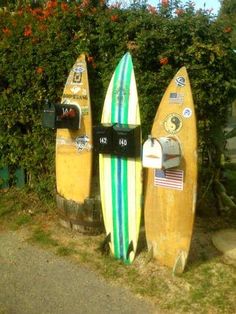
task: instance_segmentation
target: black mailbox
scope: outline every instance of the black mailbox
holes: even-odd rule
[[[81,112],[80,108],[76,105],[70,104],[55,104],[51,105],[47,104],[43,112],[43,125],[44,127],[53,128],[62,128],[74,130],[78,130],[80,127],[81,116]]]
[[[141,142],[140,144],[141,136],[140,125],[120,124],[115,124],[113,127],[113,154],[116,155],[126,157],[136,157],[140,156],[141,152]]]
[[[113,124],[106,123],[108,124],[100,124],[96,126],[93,127],[93,147],[95,152],[100,153],[107,154],[111,154],[112,152],[112,140]]]
[[[57,105],[56,106],[56,128],[65,128],[73,130],[77,130],[80,128],[81,114],[81,110],[77,105],[67,104],[59,104]]]
[[[55,105],[47,104],[46,105],[43,111],[42,122],[43,127],[48,128],[53,128],[53,130],[56,126],[55,125],[56,118]]]

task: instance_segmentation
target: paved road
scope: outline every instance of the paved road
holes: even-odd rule
[[[0,233],[0,314],[55,314],[94,313],[99,314],[114,313],[128,313],[141,314],[158,313],[151,304],[135,296],[124,288],[115,286],[106,282],[95,273],[71,262],[64,258],[57,257],[52,253],[26,243],[19,235],[18,231],[10,232]]]

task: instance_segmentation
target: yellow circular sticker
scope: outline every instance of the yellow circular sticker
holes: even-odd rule
[[[165,118],[164,123],[164,127],[167,132],[171,134],[175,134],[179,132],[183,125],[181,116],[175,113],[171,113]]]

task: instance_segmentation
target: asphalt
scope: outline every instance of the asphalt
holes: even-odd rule
[[[109,283],[100,277],[98,274],[72,262],[65,258],[57,256],[51,252],[42,249],[25,242],[17,231],[0,232],[0,314],[59,314],[94,313],[99,314],[114,313],[141,314],[158,313],[152,304],[147,301],[132,294],[128,289]]]

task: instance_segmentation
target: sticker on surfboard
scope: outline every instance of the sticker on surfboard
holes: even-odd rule
[[[76,145],[74,146],[77,148],[78,152],[86,151],[90,151],[92,148],[92,146],[89,139],[89,136],[85,135],[82,135],[77,137],[76,136],[75,140],[61,137],[56,139],[56,145],[61,146],[61,145],[66,146]]]
[[[78,64],[73,68],[73,71],[76,73],[83,73],[85,70],[86,69],[82,66],[84,65]]]
[[[77,86],[73,86],[75,87],[70,88],[70,91],[74,94],[76,94],[81,91],[81,96],[87,96],[87,90],[85,88],[81,89],[81,87]]]
[[[183,104],[184,100],[184,95],[180,93],[172,92],[171,92],[169,96],[169,103],[172,104],[176,103],[177,104]]]
[[[122,88],[121,87],[117,88],[117,89],[113,91],[113,95],[117,98],[117,102],[118,100],[121,104],[123,103],[123,99],[127,96],[128,96],[130,92],[129,91],[127,88]]]
[[[183,170],[179,169],[168,169],[166,170],[154,169],[154,186],[160,186],[166,188],[168,188],[178,190],[183,190],[184,173]]]
[[[71,72],[70,76],[66,84],[67,85],[75,85],[73,84],[83,85],[82,80],[83,74],[86,70],[83,64],[82,64],[79,63],[74,66],[72,71]]]
[[[90,143],[89,142],[89,137],[87,135],[83,135],[78,137],[75,139],[75,145],[78,151],[80,152],[86,150],[91,150],[92,147]]]
[[[183,124],[182,119],[180,115],[176,113],[171,113],[165,118],[164,123],[164,127],[167,133],[168,132],[170,134],[174,134],[178,133],[181,129]]]
[[[184,77],[182,76],[180,76],[176,78],[175,81],[176,85],[180,87],[184,87],[186,85],[186,81]]]
[[[192,109],[190,108],[186,108],[188,107],[184,108],[183,113],[183,117],[186,118],[190,118],[192,115]]]

